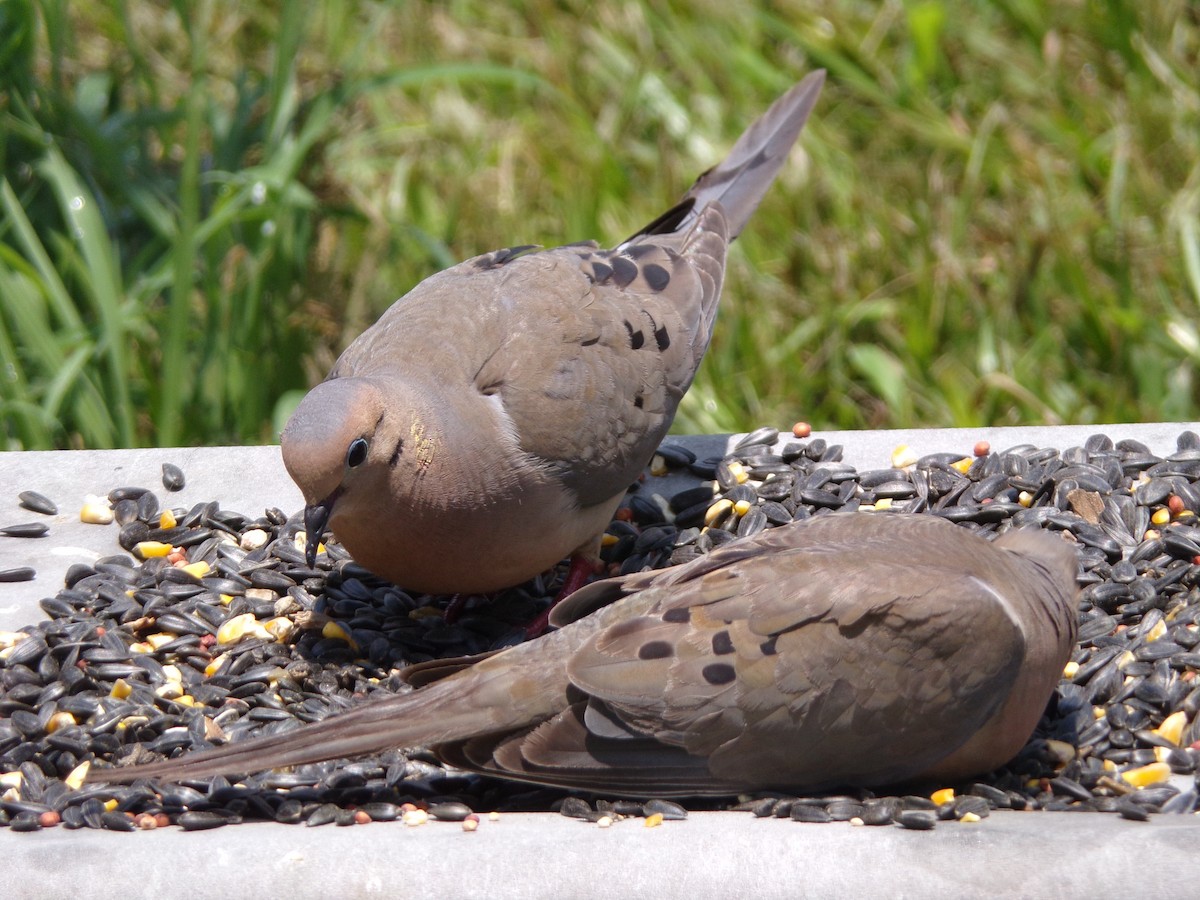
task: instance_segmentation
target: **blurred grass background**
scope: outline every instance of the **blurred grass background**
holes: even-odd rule
[[[676,422],[675,431],[733,431],[806,419],[818,428],[1184,420],[1196,418],[1200,256],[1200,7],[1188,0],[788,1],[753,5],[723,2],[298,2],[0,0],[0,444],[4,449],[271,442],[302,391],[322,377],[345,344],[418,280],[460,259],[509,244],[621,239],[665,209],[781,91],[818,65],[829,69],[829,83],[795,157],[733,250],[715,341]]]

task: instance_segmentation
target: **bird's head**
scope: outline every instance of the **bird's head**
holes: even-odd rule
[[[352,498],[370,496],[373,492],[386,490],[386,477],[393,441],[387,441],[383,399],[377,386],[367,379],[344,377],[323,382],[306,395],[290,418],[281,435],[281,447],[284,464],[305,498],[305,525],[307,533],[307,556],[310,567],[315,561],[316,549],[326,529],[339,512],[355,505]]]

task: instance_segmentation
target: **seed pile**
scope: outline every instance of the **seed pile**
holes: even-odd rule
[[[172,824],[199,830],[251,818],[297,823],[452,820],[473,831],[484,809],[551,809],[604,826],[637,815],[648,825],[687,815],[679,804],[594,801],[446,770],[426,751],[397,749],[373,758],[266,773],[232,786],[222,778],[179,785],[81,785],[80,765],[94,759],[128,765],[223,740],[282,731],[324,718],[380,692],[404,690],[395,669],[424,660],[500,648],[522,639],[522,626],[546,606],[562,573],[534,579],[491,602],[479,598],[453,623],[442,616],[448,598],[411,595],[370,575],[333,542],[307,567],[300,520],[273,509],[255,518],[202,502],[189,510],[166,508],[152,490],[126,486],[91,506],[114,517],[121,553],[69,570],[64,589],[41,602],[49,620],[0,636],[0,823],[25,831],[51,824],[129,830]],[[662,446],[655,468],[685,467],[709,483],[663,498],[638,485],[606,538],[603,555],[612,574],[680,564],[740,536],[837,509],[926,512],[986,533],[1032,525],[1065,533],[1078,545],[1082,595],[1079,641],[1053,704],[1025,750],[1005,770],[928,795],[877,796],[870,792],[820,797],[757,796],[728,808],[804,822],[836,821],[926,829],[945,819],[976,822],[994,809],[1089,809],[1141,820],[1156,812],[1195,812],[1200,700],[1200,436],[1180,434],[1176,453],[1160,459],[1139,443],[1098,435],[1066,451],[1022,445],[1000,452],[940,453],[913,460],[901,447],[890,468],[860,472],[842,461],[841,448],[819,439],[781,441],[775,428],[754,431],[723,459],[700,459],[678,446]],[[24,510],[52,511],[54,502],[26,491],[19,499]],[[179,489],[184,472],[164,466],[164,488]]]

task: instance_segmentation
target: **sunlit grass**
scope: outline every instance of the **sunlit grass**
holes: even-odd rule
[[[784,89],[816,65],[830,70],[827,88],[797,153],[731,253],[723,307],[710,353],[677,419],[677,431],[725,431],[806,419],[819,428],[1194,419],[1200,332],[1200,16],[1189,2],[789,2],[736,9],[720,3],[316,3],[38,3],[0,4],[0,149],[5,183],[0,201],[0,441],[26,447],[271,441],[291,403],[388,304],[422,278],[461,258],[509,244],[621,239],[659,213]]]

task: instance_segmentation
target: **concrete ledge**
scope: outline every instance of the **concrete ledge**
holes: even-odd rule
[[[509,814],[469,835],[452,823],[314,829],[257,822],[198,834],[172,829],[136,835],[56,829],[26,836],[0,828],[0,895],[12,898],[76,895],[114,898],[212,895],[313,897],[424,894],[446,897],[580,897],[614,893],[661,898],[725,895],[765,897],[834,896],[886,890],[888,896],[935,896],[966,891],[1000,897],[1145,895],[1175,891],[1200,877],[1200,817],[1155,816],[1150,823],[1134,823],[1103,814],[997,812],[978,824],[944,823],[932,832],[756,820],[748,814],[702,813],[649,830],[633,819],[606,830],[551,814]],[[0,570],[29,564],[39,571],[35,582],[0,585],[0,630],[14,629],[42,618],[38,600],[57,592],[68,565],[119,552],[115,526],[82,525],[77,515],[84,496],[127,484],[151,487],[168,507],[216,499],[223,507],[254,515],[271,505],[295,513],[303,501],[282,467],[277,446],[117,451],[0,453],[0,525],[43,520],[52,527],[48,538],[0,538]],[[844,459],[860,469],[885,467],[895,446],[908,443],[918,454],[952,450],[967,454],[981,438],[998,450],[1025,443],[1065,449],[1096,433],[1142,441],[1158,454],[1171,453],[1181,430],[1200,430],[1200,422],[1158,424],[818,433],[813,435],[844,446]],[[48,518],[17,507],[17,492],[33,489],[58,502],[60,515]],[[722,454],[732,439],[725,435],[670,438],[704,456]],[[167,495],[160,481],[163,462],[180,465],[188,479],[183,491]],[[679,485],[654,480],[649,489],[670,493]]]

